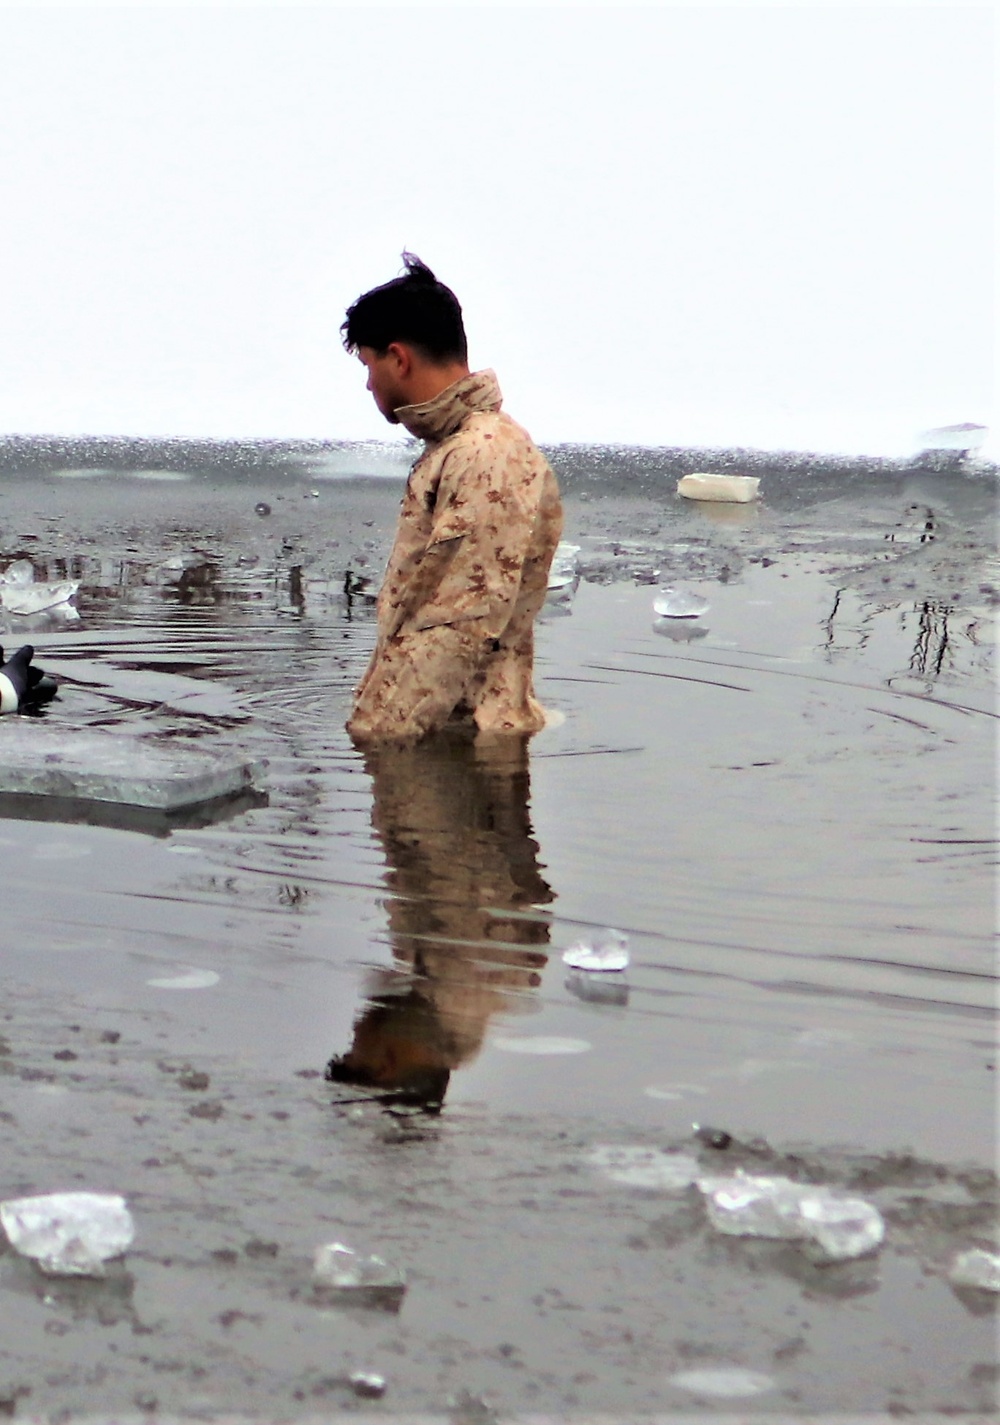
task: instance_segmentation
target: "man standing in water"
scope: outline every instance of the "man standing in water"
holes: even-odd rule
[[[412,741],[452,723],[471,725],[479,731],[530,734],[544,726],[544,713],[533,692],[533,623],[546,595],[549,567],[561,533],[562,512],[554,474],[525,431],[501,410],[501,396],[493,371],[470,372],[460,303],[417,257],[404,252],[405,274],[362,295],[349,309],[342,329],[345,347],[357,355],[368,371],[368,388],[384,418],[425,441],[425,450],[411,471],[378,604],[378,642],[357,691],[347,730],[359,744],[388,739]]]

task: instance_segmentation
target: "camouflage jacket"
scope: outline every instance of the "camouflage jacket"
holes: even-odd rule
[[[550,563],[561,533],[562,511],[554,474],[525,431],[501,410],[501,395],[494,374],[487,370],[467,375],[429,402],[399,408],[395,414],[410,432],[425,441],[425,450],[411,471],[401,507],[397,532],[378,602],[378,640],[369,668],[359,687],[349,729],[358,738],[418,736],[454,717],[471,717],[480,729],[532,732],[545,722],[532,688],[533,622],[545,597]]]

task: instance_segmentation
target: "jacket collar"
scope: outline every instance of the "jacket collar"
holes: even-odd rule
[[[432,443],[440,442],[458,430],[469,415],[475,412],[501,410],[502,397],[494,372],[488,369],[463,377],[429,401],[396,408],[394,413],[399,421],[412,435]]]

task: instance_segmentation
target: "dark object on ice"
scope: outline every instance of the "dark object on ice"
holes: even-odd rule
[[[733,1141],[732,1136],[727,1131],[706,1125],[693,1124],[694,1136],[698,1141],[714,1149],[723,1150],[729,1147]]]
[[[30,665],[35,651],[32,645],[23,645],[5,663],[3,650],[0,646],[0,713],[27,711],[40,706],[55,696],[58,686],[55,679],[41,669]]]

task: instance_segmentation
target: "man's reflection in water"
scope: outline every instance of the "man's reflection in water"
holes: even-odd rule
[[[365,750],[366,767],[373,780],[373,825],[386,854],[389,925],[395,960],[393,969],[376,971],[370,997],[355,1024],[352,1047],[327,1065],[327,1079],[391,1092],[392,1099],[440,1109],[452,1069],[473,1058],[480,1049],[491,1014],[515,1006],[517,995],[538,985],[548,955],[540,948],[549,944],[549,924],[542,918],[517,916],[554,898],[539,870],[529,815],[529,775],[527,738],[485,735],[450,729],[413,746],[385,744]]]

